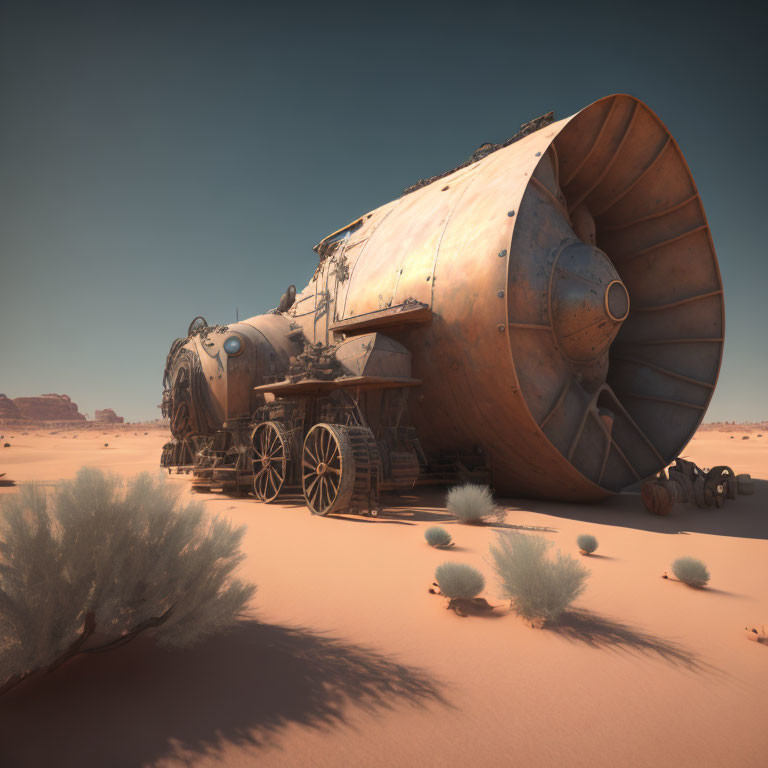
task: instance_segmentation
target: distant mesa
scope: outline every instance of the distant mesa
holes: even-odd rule
[[[114,410],[110,408],[100,410],[96,409],[94,421],[112,423],[124,423],[124,418],[117,415]]]
[[[9,398],[4,394],[0,393],[0,418],[9,419],[20,419],[21,415],[17,406],[13,400]]]
[[[0,410],[0,415],[9,418],[19,418],[40,421],[86,421],[85,415],[79,413],[77,404],[71,401],[70,397],[65,394],[45,394],[35,397],[21,397],[11,400],[17,410],[18,416],[7,415]]]

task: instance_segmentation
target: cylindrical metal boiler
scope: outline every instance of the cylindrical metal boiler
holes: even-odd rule
[[[329,345],[372,324],[367,318],[396,318],[390,325],[377,326],[411,350],[414,376],[424,381],[410,397],[410,415],[425,451],[481,449],[489,459],[497,492],[566,500],[597,500],[656,472],[677,456],[703,418],[718,376],[724,331],[722,283],[704,211],[685,159],[667,129],[648,107],[629,95],[602,98],[570,118],[554,122],[364,216],[318,244],[321,261],[312,280],[284,315],[312,341]]]

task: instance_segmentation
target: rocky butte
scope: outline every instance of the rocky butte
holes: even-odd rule
[[[117,415],[114,410],[110,408],[99,410],[98,408],[95,412],[95,416],[94,421],[101,422],[116,423],[124,423],[124,418]]]
[[[45,394],[35,397],[21,397],[12,400],[20,415],[15,417],[32,420],[59,421],[86,421],[85,416],[78,411],[78,406],[65,394]]]
[[[9,419],[19,419],[21,416],[15,402],[4,394],[0,393],[0,418]]]

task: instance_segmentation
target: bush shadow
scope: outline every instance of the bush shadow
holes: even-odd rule
[[[432,703],[448,706],[439,686],[425,671],[402,665],[382,654],[309,629],[268,625],[246,620],[235,630],[187,650],[163,651],[143,637],[120,651],[76,659],[50,675],[19,686],[0,700],[0,739],[4,766],[74,765],[143,766],[175,753],[216,753],[229,743],[256,748],[277,742],[282,729],[292,725],[321,729],[344,726],[348,710],[384,711],[404,702],[419,708]]]
[[[545,625],[544,629],[554,633],[570,641],[583,643],[593,648],[614,651],[624,651],[655,656],[671,665],[695,672],[717,672],[715,668],[700,659],[698,655],[676,642],[658,637],[625,623],[585,610],[573,609],[565,612],[555,623]]]

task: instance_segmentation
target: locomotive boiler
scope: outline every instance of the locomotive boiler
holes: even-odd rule
[[[626,94],[601,99],[569,118],[554,122],[550,113],[526,125],[504,144],[483,144],[464,165],[407,189],[401,197],[363,215],[319,242],[317,268],[304,291],[289,286],[277,309],[224,327],[196,318],[170,351],[165,369],[163,405],[174,439],[164,447],[162,464],[192,473],[195,487],[247,490],[265,502],[299,491],[314,514],[378,510],[381,493],[429,483],[486,482],[500,494],[593,502],[656,473],[676,457],[701,422],[717,381],[723,346],[724,312],[721,278],[703,207],[685,160],[668,130],[645,104]]]

